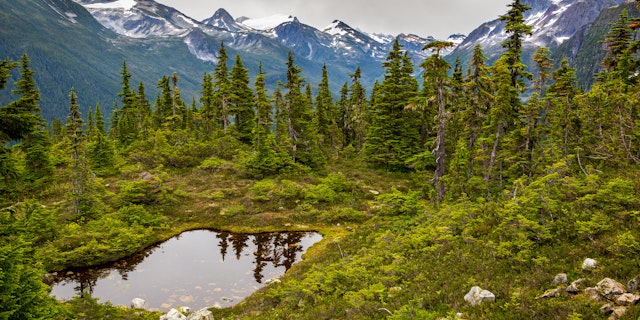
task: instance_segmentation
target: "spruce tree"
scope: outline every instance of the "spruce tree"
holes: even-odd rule
[[[436,167],[433,180],[437,195],[437,202],[443,201],[445,194],[445,185],[443,179],[446,173],[446,160],[447,156],[446,145],[446,139],[447,123],[449,120],[447,105],[451,95],[451,80],[447,72],[451,67],[440,54],[441,50],[452,47],[454,43],[439,41],[435,41],[426,45],[422,50],[430,50],[435,51],[433,55],[425,60],[421,65],[424,70],[423,75],[425,90],[428,94],[428,101],[434,101],[437,112],[437,133],[433,152],[436,160]],[[426,107],[431,107],[428,103]]]
[[[213,84],[213,79],[211,75],[205,72],[203,76],[202,89],[200,92],[201,93],[200,102],[202,106],[201,108],[201,112],[203,119],[203,126],[205,134],[208,135],[212,133],[214,129],[218,127],[218,120],[220,116],[217,113],[218,110],[215,105],[215,96]]]
[[[256,152],[253,157],[249,162],[248,166],[256,176],[264,176],[278,173],[288,165],[288,155],[280,150],[279,146],[276,142],[275,137],[271,131],[273,123],[271,112],[271,102],[267,95],[265,87],[265,78],[260,65],[260,71],[255,81],[255,85],[256,93],[255,97],[256,113],[253,130],[253,145]]]
[[[314,125],[318,133],[319,144],[325,147],[329,146],[330,147],[334,145],[335,137],[335,128],[336,124],[334,115],[336,114],[332,95],[329,86],[329,81],[327,68],[325,63],[322,70],[322,76],[321,81],[318,86],[318,92],[316,98],[316,104],[314,112]]]
[[[358,152],[363,148],[365,140],[367,123],[367,107],[366,90],[361,83],[361,78],[362,76],[360,67],[358,67],[353,74],[350,74],[351,82],[349,89],[349,99],[348,103],[350,130],[351,130],[350,135],[355,143],[355,147]]]
[[[522,61],[522,48],[525,37],[532,35],[532,27],[526,24],[524,17],[524,13],[532,8],[522,3],[518,0],[515,0],[509,7],[511,8],[506,15],[500,16],[499,20],[505,22],[505,31],[510,37],[503,42],[502,46],[508,50],[503,54],[505,57],[505,62],[510,73],[511,79],[511,86],[520,90],[524,90],[523,78],[530,78],[530,74],[526,70],[526,66]]]
[[[574,68],[570,67],[567,59],[563,59],[560,64],[560,68],[553,72],[553,78],[554,82],[548,87],[547,95],[550,105],[547,115],[547,121],[549,128],[548,136],[549,140],[552,144],[552,150],[560,153],[556,158],[562,157],[566,159],[568,155],[574,154],[574,149],[579,139],[580,123],[577,108],[574,99],[579,94],[579,90],[576,85],[577,81]]]
[[[349,89],[348,84],[349,83],[345,82],[340,91],[340,97],[336,103],[337,109],[337,125],[340,130],[342,139],[341,140],[341,146],[343,149],[351,144],[354,139],[353,131],[353,127],[351,121],[350,122],[352,112],[351,111],[349,97]]]
[[[253,128],[253,124],[255,113],[253,106],[253,100],[254,96],[253,92],[249,86],[249,79],[248,70],[244,66],[240,55],[236,55],[235,64],[231,71],[230,80],[229,100],[230,110],[233,114],[235,119],[235,132],[238,139],[247,144],[251,144],[251,132]]]
[[[384,167],[390,170],[408,170],[407,160],[420,151],[419,143],[420,139],[419,130],[420,126],[419,119],[415,112],[404,108],[417,96],[418,82],[413,76],[413,63],[396,38],[383,66],[385,70],[384,79],[376,95],[375,104],[372,104],[371,119],[364,148],[367,159],[373,166]]]
[[[87,158],[92,170],[98,174],[107,175],[115,172],[115,148],[112,142],[108,137],[104,125],[105,125],[99,105],[97,105],[95,111],[95,122],[93,136],[88,137]]]
[[[285,120],[287,124],[289,145],[287,149],[294,163],[299,163],[314,168],[321,166],[324,162],[317,143],[317,135],[313,126],[313,116],[311,108],[310,94],[309,90],[302,91],[306,81],[301,76],[301,69],[295,65],[295,60],[292,52],[288,54],[287,71],[287,82],[283,85],[286,92],[284,96]]]
[[[67,118],[66,127],[67,138],[71,149],[72,162],[71,177],[72,214],[76,217],[82,217],[81,204],[85,191],[87,175],[87,170],[85,161],[86,139],[84,129],[84,124],[81,115],[79,106],[77,102],[77,95],[72,87],[70,94],[70,103],[69,114]]]
[[[167,119],[171,116],[172,110],[172,103],[171,90],[168,77],[164,76],[158,81],[157,86],[158,90],[159,88],[157,97],[155,101],[155,108],[154,120],[156,128],[161,128],[166,123]]]
[[[230,113],[229,106],[230,87],[228,70],[226,48],[222,42],[217,57],[218,61],[213,73],[214,109],[211,114],[218,116],[218,126],[224,130],[230,125],[229,118]]]

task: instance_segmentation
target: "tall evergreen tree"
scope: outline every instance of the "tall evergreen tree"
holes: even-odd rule
[[[547,98],[550,102],[550,107],[547,114],[549,130],[548,135],[549,140],[552,144],[552,150],[562,153],[555,158],[562,158],[566,159],[568,155],[573,154],[579,138],[580,124],[577,108],[574,99],[579,94],[579,90],[576,85],[577,81],[574,68],[570,67],[567,59],[563,59],[560,64],[560,68],[553,73],[553,78],[554,82],[549,87],[547,91]]]
[[[253,170],[255,175],[260,176],[275,174],[279,172],[289,164],[288,155],[280,149],[271,130],[272,130],[273,121],[271,115],[271,102],[267,95],[265,87],[265,78],[260,65],[260,71],[255,81],[256,95],[255,96],[256,114],[253,131],[253,145],[256,152],[254,156],[249,162],[248,167]]]
[[[532,27],[526,24],[524,17],[524,13],[532,8],[520,2],[520,0],[515,0],[508,6],[511,8],[506,15],[500,16],[499,20],[505,22],[505,32],[509,34],[509,38],[503,42],[502,46],[508,50],[503,54],[505,57],[505,62],[509,70],[511,78],[511,86],[516,88],[520,91],[526,89],[522,78],[531,78],[530,74],[526,70],[526,66],[522,61],[522,48],[525,37],[532,35]]]
[[[289,146],[286,148],[289,152],[294,163],[300,163],[312,167],[319,167],[324,162],[317,143],[317,135],[313,126],[313,117],[310,98],[308,90],[302,91],[306,81],[301,76],[301,69],[295,65],[295,60],[292,52],[288,54],[287,71],[287,82],[283,85],[286,92],[284,96],[285,108],[285,118],[287,125]]]
[[[253,106],[254,100],[254,96],[253,92],[249,86],[249,79],[248,70],[244,66],[240,55],[236,55],[235,64],[231,71],[230,80],[230,84],[229,99],[230,109],[234,116],[235,124],[235,131],[238,139],[243,142],[249,144],[251,143],[251,132],[253,128],[255,113]]]
[[[343,148],[348,146],[352,144],[353,138],[353,133],[352,123],[350,122],[351,114],[349,96],[349,89],[348,84],[349,83],[345,82],[340,91],[340,97],[336,103],[337,109],[337,124],[341,134],[341,145]]]
[[[430,50],[435,51],[433,55],[425,60],[421,65],[424,70],[423,76],[425,89],[429,96],[427,101],[433,101],[437,110],[437,133],[433,152],[436,160],[436,167],[433,180],[437,195],[437,202],[443,201],[445,194],[445,186],[443,178],[446,173],[446,160],[447,156],[446,147],[446,138],[447,124],[449,117],[447,108],[448,100],[451,95],[451,80],[447,72],[451,67],[440,54],[441,50],[452,47],[454,43],[439,41],[435,41],[426,45],[422,50]]]
[[[77,95],[72,87],[70,94],[70,103],[69,114],[67,118],[66,127],[67,138],[72,152],[72,161],[71,176],[72,214],[76,217],[82,217],[81,204],[85,191],[87,175],[87,170],[85,160],[86,139],[84,129],[84,124],[81,115],[79,106],[77,102]]]
[[[349,87],[349,100],[348,102],[350,135],[355,143],[356,151],[360,151],[363,148],[365,140],[367,123],[367,106],[366,91],[361,82],[361,78],[362,76],[360,67],[358,67],[353,74],[350,74],[351,80],[351,84]]]
[[[105,130],[103,117],[99,105],[97,105],[95,111],[96,118],[93,135],[87,138],[88,140],[87,153],[87,158],[92,169],[95,173],[106,175],[115,172],[115,148],[112,142],[108,137]]]
[[[383,65],[385,69],[384,79],[376,95],[375,104],[372,104],[371,119],[364,148],[367,159],[373,166],[384,167],[391,170],[408,170],[407,160],[420,151],[419,143],[420,139],[419,131],[420,125],[419,120],[414,111],[404,108],[417,96],[418,82],[413,76],[413,64],[407,53],[403,50],[397,38]]]
[[[332,95],[329,86],[329,81],[327,68],[325,63],[322,70],[322,76],[321,81],[318,86],[318,91],[316,98],[316,103],[314,113],[314,124],[318,133],[319,143],[323,146],[332,146],[334,145],[336,129],[335,114],[335,108]]]
[[[201,108],[201,112],[203,119],[203,126],[204,130],[207,135],[211,134],[218,125],[218,120],[220,116],[217,112],[218,110],[215,105],[215,94],[213,84],[213,79],[211,75],[205,72],[203,78],[200,102],[202,106]]]
[[[215,110],[211,113],[218,116],[219,127],[225,130],[230,124],[229,120],[230,110],[229,111],[230,85],[227,61],[228,58],[224,44],[222,42],[217,57],[218,61],[213,74],[214,106]]]

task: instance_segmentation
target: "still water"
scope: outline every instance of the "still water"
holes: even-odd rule
[[[104,267],[73,270],[62,272],[50,278],[52,285],[52,295],[64,301],[82,292],[89,293],[102,302],[108,301],[115,305],[129,305],[134,297],[143,298],[148,302],[149,308],[163,311],[180,306],[188,306],[195,310],[206,307],[226,307],[234,305],[267,283],[271,279],[279,277],[295,263],[299,260],[308,247],[321,240],[321,235],[317,233],[297,232],[250,234],[238,234],[205,230],[186,232],[146,251]]]

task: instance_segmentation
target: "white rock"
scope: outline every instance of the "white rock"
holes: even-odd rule
[[[586,259],[585,259],[582,265],[582,270],[588,271],[591,270],[595,269],[597,266],[597,261],[593,259],[589,258],[588,258]]]
[[[565,273],[561,273],[557,275],[556,275],[553,281],[552,282],[553,285],[564,284],[568,282],[567,274]]]
[[[491,291],[485,290],[477,286],[473,286],[470,290],[464,297],[465,301],[473,306],[479,305],[485,302],[491,302],[495,301],[495,296]]]
[[[376,196],[380,194],[380,192],[375,190],[369,190],[370,193]]]
[[[214,320],[213,313],[206,308],[203,308],[191,314],[187,317],[187,320]]]
[[[267,279],[265,282],[266,285],[274,284],[278,284],[281,283],[281,280],[276,278],[269,278],[271,279]]]
[[[176,309],[172,308],[167,314],[160,316],[159,320],[185,320],[188,318],[185,316]]]
[[[138,298],[133,298],[131,302],[131,308],[138,309],[148,309],[148,304],[144,299]]]

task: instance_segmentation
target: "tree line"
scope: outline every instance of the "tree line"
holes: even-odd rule
[[[525,183],[560,160],[586,175],[605,166],[622,166],[639,162],[637,119],[638,42],[632,38],[639,25],[624,12],[612,27],[605,42],[607,54],[596,84],[587,92],[576,85],[575,70],[563,59],[555,70],[548,48],[536,50],[530,69],[522,60],[523,39],[532,33],[522,14],[530,8],[515,0],[506,14],[499,18],[506,23],[507,40],[503,43],[505,51],[493,65],[487,64],[482,48],[478,44],[466,71],[458,59],[453,67],[443,59],[440,51],[453,44],[436,40],[424,47],[433,53],[420,65],[423,85],[419,85],[411,58],[396,40],[383,65],[385,73],[368,94],[360,82],[361,70],[357,68],[335,98],[329,88],[328,67],[323,68],[321,81],[315,91],[303,77],[292,53],[288,57],[286,78],[269,97],[261,66],[252,88],[248,74],[239,54],[230,70],[224,43],[219,49],[217,67],[210,73],[204,72],[199,99],[187,104],[180,95],[178,75],[165,76],[157,82],[158,93],[153,103],[148,101],[142,81],[134,90],[125,60],[120,73],[122,89],[115,104],[108,131],[99,105],[90,111],[85,121],[80,113],[75,91],[71,88],[69,114],[65,122],[55,118],[49,129],[40,115],[39,95],[26,54],[21,61],[21,76],[13,92],[20,98],[0,110],[3,131],[0,170],[7,186],[19,176],[32,182],[52,175],[56,166],[67,164],[71,167],[72,194],[81,199],[90,174],[109,175],[117,172],[117,164],[123,160],[180,167],[194,166],[212,154],[210,145],[226,149],[224,157],[233,157],[233,150],[244,150],[242,160],[249,174],[261,177],[301,168],[322,169],[332,157],[361,157],[374,168],[395,171],[433,172],[431,193],[436,201],[472,194],[491,196],[517,181]],[[5,59],[1,66],[3,88],[11,69],[19,64]],[[52,159],[49,150],[53,147],[73,155],[68,160]],[[83,201],[76,198],[76,211]],[[154,151],[144,156],[140,150]],[[19,147],[19,154],[10,151]]]

